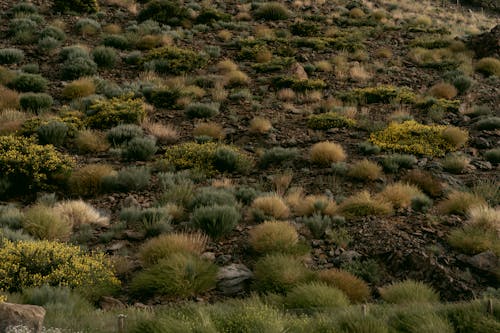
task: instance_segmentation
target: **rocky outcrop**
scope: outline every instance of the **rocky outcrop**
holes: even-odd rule
[[[16,304],[4,302],[5,303],[0,303],[0,333],[5,332],[8,327],[22,325],[29,328],[32,332],[37,333],[42,332],[43,323],[46,311],[43,307],[32,305]]]
[[[244,290],[246,286],[248,281],[253,277],[253,273],[243,264],[231,264],[221,268],[219,271],[217,278],[218,280],[217,287],[223,294],[228,295],[234,295]]]
[[[500,25],[496,25],[491,31],[483,33],[478,35],[472,36],[466,41],[467,46],[474,51],[477,58],[490,57],[500,57]]]

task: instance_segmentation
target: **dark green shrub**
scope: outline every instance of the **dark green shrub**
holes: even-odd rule
[[[25,93],[20,96],[20,105],[23,110],[28,110],[32,112],[37,113],[43,110],[50,109],[53,104],[53,99],[51,95],[44,93]]]
[[[60,47],[61,43],[61,42],[56,39],[52,37],[45,37],[41,39],[40,39],[37,44],[37,48],[41,53],[45,54],[49,54],[53,53],[53,51]]]
[[[35,74],[21,73],[15,77],[12,81],[8,83],[8,87],[16,90],[22,92],[41,92],[45,91],[46,87],[47,87],[48,81],[39,74]]]
[[[318,24],[314,22],[308,21],[305,21],[301,22],[297,22],[290,25],[290,32],[294,35],[305,37],[310,37],[315,36],[319,34],[321,30],[321,26]]]
[[[252,187],[248,186],[239,186],[235,193],[235,196],[239,201],[245,205],[248,205],[252,203],[255,198],[259,195],[258,191]]]
[[[65,35],[64,31],[57,27],[53,26],[49,26],[45,28],[40,32],[39,38],[51,37],[61,42],[64,42],[66,38],[66,33]]]
[[[259,5],[253,12],[253,16],[257,19],[269,20],[270,21],[283,20],[287,19],[290,15],[289,11],[287,10],[285,6],[279,3],[275,2],[271,2],[265,3]]]
[[[53,0],[53,9],[57,11],[64,12],[89,13],[94,13],[99,11],[99,6],[97,0]]]
[[[207,206],[196,208],[193,212],[191,219],[191,224],[196,228],[201,230],[211,237],[217,239],[229,234],[238,223],[241,217],[241,214],[235,206],[223,205],[213,205],[211,206]]]
[[[258,291],[265,293],[269,292],[286,293],[299,284],[311,281],[313,278],[313,273],[307,269],[301,261],[294,257],[281,254],[273,254],[271,255],[267,255],[257,261],[254,268],[255,286]]]
[[[327,321],[325,326],[321,325],[320,328],[324,328],[325,331],[328,332],[334,327],[338,327],[339,332],[346,333],[387,333],[391,332],[387,324],[384,320],[373,315],[365,315],[359,312],[357,313],[349,313],[341,317],[339,321],[335,323],[331,321]]]
[[[148,208],[142,209],[135,207],[130,207],[128,208],[123,208],[120,213],[120,220],[126,222],[127,227],[144,233],[145,237],[153,237],[169,231],[171,230],[171,224],[172,218],[168,212],[168,211],[162,208]]]
[[[92,56],[94,61],[99,67],[112,68],[115,66],[119,59],[119,57],[116,51],[112,48],[104,46],[97,46],[92,52]]]
[[[109,130],[106,135],[107,140],[114,146],[116,147],[128,142],[133,139],[137,137],[142,137],[144,134],[143,130],[140,126],[133,124],[124,124],[113,127]]]
[[[414,211],[421,212],[426,212],[432,207],[433,203],[432,199],[430,199],[427,195],[423,194],[419,194],[417,195],[411,199],[411,207]]]
[[[500,325],[499,320],[483,311],[487,304],[475,303],[470,304],[468,303],[457,303],[459,304],[454,304],[442,311],[442,312],[452,324],[456,333],[470,333],[475,332],[494,333],[500,331]]]
[[[34,63],[28,63],[30,64],[23,65],[21,68],[22,71],[26,73],[36,74],[39,73],[39,68],[38,64]]]
[[[212,24],[218,21],[228,21],[232,18],[231,17],[230,15],[216,10],[217,9],[209,8],[203,8],[199,14],[196,18],[195,23],[198,24]]]
[[[75,25],[75,29],[79,32],[85,35],[86,34],[92,35],[100,31],[101,27],[100,23],[93,19],[89,18],[81,18],[76,21]]]
[[[38,22],[35,21],[33,16],[29,18],[16,18],[12,19],[9,23],[9,34],[11,35],[14,42],[22,44],[26,44],[34,42],[36,33],[38,28]]]
[[[115,97],[108,100],[96,100],[89,108],[89,110],[92,114],[87,117],[86,120],[87,125],[92,128],[104,129],[113,127],[122,124],[139,124],[146,115],[145,107],[142,99],[134,98],[130,95],[124,95],[120,97]]]
[[[260,158],[259,163],[262,168],[266,168],[272,165],[278,165],[295,160],[298,156],[298,150],[294,148],[273,147],[273,148],[268,149],[264,152]]]
[[[500,148],[496,148],[486,151],[484,154],[484,156],[489,162],[497,164],[500,163]]]
[[[235,196],[231,192],[227,190],[222,188],[206,187],[198,188],[197,192],[190,204],[191,207],[196,208],[204,206],[225,205],[236,206],[237,202]]]
[[[210,118],[218,114],[219,112],[219,105],[213,103],[209,104],[205,103],[194,103],[190,104],[186,107],[185,112],[186,116],[191,119],[196,118]]]
[[[125,50],[130,49],[131,45],[129,41],[125,36],[121,35],[109,35],[104,37],[102,42],[105,46],[110,47],[117,48],[115,49]]]
[[[21,62],[24,58],[24,53],[22,50],[13,48],[3,48],[5,49],[0,49],[0,64],[12,64]]]
[[[500,128],[500,117],[487,117],[480,120],[476,123],[475,122],[475,127],[479,130],[495,130]]]
[[[156,140],[149,137],[142,138],[140,137],[136,137],[128,141],[123,150],[122,153],[125,158],[131,160],[145,161],[149,160],[153,157],[157,150],[156,144]]]
[[[67,136],[68,132],[68,126],[64,122],[58,121],[51,121],[46,124],[41,125],[37,130],[38,138],[41,144],[52,144],[56,146],[61,146],[64,142]]]
[[[303,217],[302,221],[309,229],[314,237],[317,239],[321,239],[324,235],[327,229],[331,227],[332,223],[331,217],[315,213],[314,215],[307,217]]]
[[[303,79],[303,80],[295,78],[288,76],[277,76],[272,79],[272,83],[274,87],[278,89],[285,88],[290,88],[297,92],[305,92],[313,90],[321,90],[325,88],[327,84],[323,80],[319,79],[313,80],[315,79]]]
[[[471,78],[467,76],[463,75],[457,77],[451,82],[453,85],[461,95],[465,93],[471,87],[473,82]]]
[[[364,155],[375,155],[380,153],[381,151],[380,147],[377,146],[369,142],[366,141],[361,143],[358,146],[360,152]]]
[[[382,270],[380,264],[376,261],[372,259],[366,259],[368,260],[357,261],[353,261],[349,263],[345,263],[341,265],[341,268],[366,281],[370,283],[375,284],[379,282],[382,276]]]
[[[114,191],[120,191],[124,192],[136,190],[142,190],[148,186],[151,176],[151,170],[146,167],[129,167],[120,170],[115,174],[108,176],[103,177],[103,187],[109,190]]]
[[[184,253],[177,253],[159,261],[159,263],[141,272],[132,280],[131,287],[132,293],[138,296],[145,297],[155,295],[161,295],[181,297],[193,296],[207,291],[215,287],[217,268],[214,264],[199,258],[193,255]]]
[[[193,71],[202,67],[206,64],[206,59],[198,52],[186,49],[170,46],[164,46],[166,47],[157,48],[152,50],[147,54],[145,56],[143,60],[147,69],[153,70],[158,73],[163,74],[177,75]]]
[[[138,17],[139,23],[148,20],[153,20],[159,23],[175,26],[180,25],[184,22],[189,21],[189,15],[187,9],[183,6],[176,0],[153,0],[148,2],[146,6],[139,12]]]
[[[229,147],[223,146],[219,146],[215,151],[213,158],[213,165],[218,171],[223,172],[230,172],[228,173],[237,172],[244,173],[250,169],[252,163],[250,159],[243,155],[239,152]]]
[[[416,157],[412,155],[402,154],[391,154],[383,158],[381,163],[385,172],[389,172],[394,173],[398,172],[401,169],[411,169],[417,162]]]
[[[61,70],[63,80],[72,80],[77,79],[83,76],[89,76],[94,75],[97,71],[97,65],[91,58],[78,56],[76,57],[72,57],[63,63]]]
[[[328,112],[324,113],[310,116],[307,123],[308,127],[317,130],[327,130],[333,128],[348,128],[356,126],[356,122],[354,119],[348,118],[342,115],[335,112]]]
[[[169,108],[173,108],[177,109],[178,108],[176,104],[177,100],[182,96],[182,92],[180,88],[174,87],[163,86],[161,87],[156,87],[149,89],[143,90],[143,93],[149,103],[153,104],[155,107],[168,109]]]
[[[65,62],[65,61],[80,57],[86,58],[90,57],[88,51],[79,46],[75,45],[72,46],[63,47],[61,51],[60,50],[59,57],[61,62]]]
[[[136,66],[136,65],[140,65],[142,58],[142,52],[140,51],[132,51],[125,56],[124,61],[126,64]]]
[[[306,284],[302,284],[295,287],[288,292],[284,300],[285,307],[292,309],[303,309],[309,311],[316,309],[314,308],[329,310],[333,308],[339,308],[348,306],[350,302],[344,293],[340,290],[336,288],[320,282],[314,282]]]
[[[16,16],[16,14],[36,14],[38,13],[38,9],[34,4],[27,2],[22,1],[16,4],[11,7],[8,11],[8,13],[12,16]]]

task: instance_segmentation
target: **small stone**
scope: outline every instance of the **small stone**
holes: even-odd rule
[[[0,332],[5,332],[8,327],[22,325],[29,328],[30,332],[37,333],[42,332],[43,324],[46,312],[44,308],[40,306],[32,305],[18,304],[3,302],[0,305]]]
[[[226,254],[225,254],[218,256],[216,259],[216,263],[224,265],[231,261],[232,257],[233,256]]]
[[[214,252],[204,252],[201,256],[201,258],[212,262],[215,261],[216,256]]]
[[[244,290],[246,286],[247,281],[253,277],[253,273],[243,264],[231,264],[220,269],[217,275],[217,287],[223,294],[228,295],[233,295],[238,293]]]
[[[112,297],[104,296],[101,298],[100,305],[101,309],[105,311],[115,310],[120,309],[125,309],[126,307],[124,303],[119,300]]]
[[[140,207],[140,205],[136,198],[135,199],[132,195],[128,195],[122,202],[122,207],[126,208],[133,207]]]

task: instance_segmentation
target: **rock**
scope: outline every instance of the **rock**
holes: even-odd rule
[[[32,332],[37,333],[42,332],[43,323],[46,312],[44,308],[40,306],[19,304],[18,304],[4,302],[0,304],[0,332],[5,332],[7,327],[21,325],[28,327]]]
[[[112,297],[104,296],[103,295],[100,302],[100,306],[102,310],[107,311],[119,309],[125,309],[126,307],[124,303],[119,300]]]
[[[209,261],[214,262],[216,257],[214,252],[204,252],[201,256],[201,258]]]
[[[357,259],[361,257],[361,254],[355,251],[349,250],[344,252],[336,258],[335,257],[335,262],[339,263],[337,264],[350,263]]]
[[[500,57],[500,25],[496,25],[491,31],[470,37],[466,42],[468,48],[474,50],[475,54],[477,58],[492,57]]]
[[[140,205],[136,198],[135,198],[131,195],[129,195],[123,200],[121,204],[123,208],[136,207],[140,207]]]
[[[114,252],[119,250],[125,247],[126,243],[122,241],[118,241],[111,245],[106,248],[106,251],[110,252]]]
[[[308,78],[308,76],[302,65],[298,64],[300,63],[295,63],[291,66],[290,71],[290,75],[295,78],[301,80],[307,80]]]
[[[481,169],[482,170],[491,170],[493,169],[492,165],[489,161],[485,161],[480,159],[476,159],[472,161],[471,164],[477,168]]]
[[[466,262],[473,267],[479,270],[489,273],[494,276],[500,281],[500,259],[491,251],[487,251],[480,253],[471,257],[460,258]]]
[[[224,265],[231,261],[232,257],[231,255],[226,254],[222,254],[217,257],[216,262],[217,264]]]
[[[244,290],[246,285],[247,281],[253,277],[253,273],[243,264],[231,264],[220,269],[217,276],[218,281],[217,283],[217,287],[223,294],[228,295],[233,295],[238,293]]]

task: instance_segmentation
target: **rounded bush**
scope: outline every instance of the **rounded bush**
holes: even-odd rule
[[[112,68],[115,66],[119,59],[119,55],[117,53],[113,48],[104,46],[97,46],[92,52],[92,56],[94,61],[99,67]]]
[[[113,34],[115,35],[109,35],[104,37],[103,40],[103,45],[114,48],[122,50],[126,50],[130,48],[131,45],[129,41],[125,36],[121,35],[117,35]]]
[[[439,302],[439,294],[434,289],[419,281],[405,280],[405,281],[393,283],[380,289],[380,294],[383,300],[389,303],[398,304],[416,303],[423,302],[425,303],[430,302],[432,303]]]
[[[487,76],[496,75],[496,76],[500,76],[500,60],[492,57],[487,57],[481,59],[476,63],[475,68],[476,71],[483,74]]]
[[[95,195],[103,191],[103,181],[105,177],[115,174],[115,172],[111,166],[103,164],[88,164],[73,172],[68,181],[69,187],[70,192],[82,196],[90,196]]]
[[[354,303],[360,303],[366,301],[370,296],[370,289],[366,282],[354,275],[346,271],[336,269],[321,270],[318,275],[319,280],[327,284],[335,287],[339,289],[344,292],[347,297]]]
[[[58,121],[51,121],[46,124],[41,125],[37,130],[38,137],[39,141],[43,144],[51,144],[57,146],[62,146],[67,136],[69,128],[64,122]]]
[[[148,20],[153,20],[159,23],[170,25],[172,26],[181,25],[183,21],[189,20],[189,15],[187,9],[183,6],[176,0],[154,0],[148,2],[146,6],[139,12],[138,19],[140,22]]]
[[[56,49],[60,47],[61,43],[61,42],[56,39],[52,37],[48,36],[40,39],[39,40],[37,44],[37,47],[40,52],[44,54],[52,54]]]
[[[186,107],[185,112],[186,116],[191,119],[196,118],[210,118],[218,114],[219,112],[219,105],[217,104],[196,103],[192,103]]]
[[[21,92],[42,92],[46,89],[48,82],[45,78],[38,74],[21,73],[14,78],[8,85],[11,88]]]
[[[56,11],[65,12],[69,11],[79,13],[94,13],[99,11],[99,6],[97,0],[53,0],[53,9]]]
[[[294,251],[298,243],[298,234],[295,228],[290,223],[286,222],[267,221],[250,230],[249,235],[249,241],[250,245],[256,252],[264,254],[271,253],[289,253]]]
[[[275,2],[271,2],[269,3],[264,3],[259,5],[257,9],[253,12],[253,16],[257,19],[270,20],[270,21],[283,20],[287,19],[290,15],[289,11],[282,4]]]
[[[109,142],[116,147],[128,142],[135,138],[143,137],[143,131],[141,127],[137,125],[133,124],[122,124],[124,125],[119,125],[112,128],[107,132],[106,137]]]
[[[53,104],[53,99],[51,95],[44,93],[25,93],[20,96],[19,102],[22,109],[37,113],[43,110],[46,110],[51,108]]]
[[[61,95],[66,99],[70,99],[81,98],[89,96],[95,93],[96,88],[94,83],[91,78],[83,78],[76,80],[69,83],[63,88]]]
[[[221,188],[208,187],[204,187],[198,189],[196,194],[190,204],[190,207],[196,208],[204,206],[221,205],[225,205],[236,206],[237,202],[235,196],[229,191],[225,189]]]
[[[54,210],[50,207],[39,204],[31,207],[25,213],[22,221],[23,229],[33,236],[39,239],[63,241],[68,241],[72,233],[72,224],[68,221],[64,219]]]
[[[125,158],[131,160],[145,161],[149,160],[153,157],[157,150],[156,144],[156,140],[149,137],[142,138],[138,137],[135,137],[128,142],[122,152]]]
[[[63,47],[59,54],[60,61],[63,62],[76,58],[80,57],[87,58],[89,57],[89,54],[87,50],[82,47],[78,45],[73,45],[71,46]]]
[[[213,205],[211,206],[199,207],[193,211],[191,219],[191,224],[196,228],[201,230],[211,237],[218,239],[230,233],[238,223],[241,217],[240,213],[236,207],[227,205]]]
[[[499,162],[500,164],[500,148],[497,148],[486,151],[484,154],[485,159],[492,163],[498,164]]]
[[[257,213],[257,214],[271,217],[277,219],[285,219],[290,215],[290,210],[283,198],[277,195],[268,195],[255,198],[251,206]]]
[[[1,65],[8,64],[12,64],[21,62],[24,58],[24,53],[22,50],[13,48],[3,48],[5,49],[0,49],[0,63]]]
[[[129,94],[118,97],[114,97],[108,100],[96,100],[90,105],[88,114],[86,121],[86,125],[92,128],[103,129],[111,128],[120,124],[138,124],[143,120],[146,114],[145,106],[142,99],[134,98],[132,94]]]
[[[317,282],[313,282],[311,283],[299,285],[290,290],[287,294],[284,300],[285,307],[292,309],[305,309],[310,310],[316,308],[330,309],[335,308],[345,307],[349,305],[349,300],[341,290],[323,283]]]
[[[63,80],[72,80],[77,79],[83,76],[89,76],[94,75],[97,71],[97,64],[88,57],[74,57],[76,58],[71,58],[64,62],[61,71]]]
[[[51,37],[61,42],[65,41],[66,37],[66,35],[63,30],[57,27],[53,26],[48,26],[40,32],[40,38]]]
[[[316,164],[324,166],[328,166],[332,163],[340,162],[346,160],[346,154],[343,149],[341,145],[331,142],[327,141],[317,143],[311,147],[310,154],[311,161]]]

